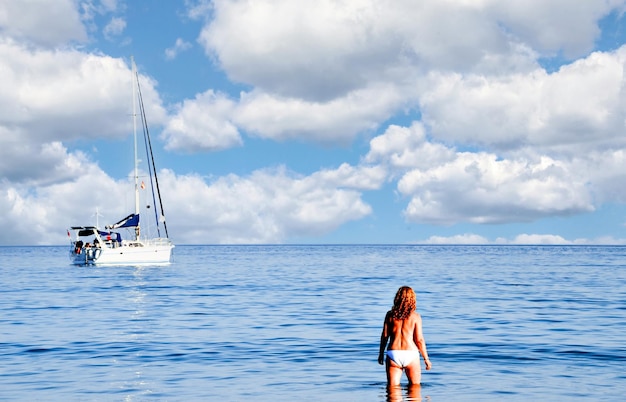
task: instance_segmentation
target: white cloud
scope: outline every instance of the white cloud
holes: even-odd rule
[[[59,142],[48,142],[40,143],[25,141],[23,137],[17,133],[8,131],[0,127],[0,177],[12,183],[19,183],[31,186],[47,185],[72,179],[84,173],[82,169],[87,160],[86,156],[80,152],[68,154],[66,148]]]
[[[128,65],[122,60],[102,55],[83,53],[73,49],[52,51],[28,48],[15,43],[0,40],[0,69],[5,80],[0,87],[0,176],[4,179],[6,188],[25,188],[22,186],[43,186],[75,180],[78,174],[86,174],[85,166],[88,162],[88,156],[81,152],[69,152],[65,144],[78,139],[107,139],[124,138],[132,133],[132,121],[130,116],[132,111],[131,72]],[[165,112],[155,88],[156,83],[147,76],[140,76],[143,98],[151,124],[164,121]],[[32,196],[30,189],[27,195]]]
[[[122,187],[104,174],[95,164],[86,162],[79,156],[68,154],[65,165],[72,168],[72,178],[66,172],[64,180],[57,180],[51,183],[38,183],[37,187],[9,182],[5,180],[0,181],[0,207],[4,212],[0,217],[0,224],[12,229],[0,233],[0,244],[17,245],[44,244],[61,244],[66,238],[64,229],[72,225],[90,224],[95,222],[87,221],[96,210],[99,201],[121,215],[123,205],[110,203],[106,200],[124,200]],[[104,208],[108,214],[112,210]]]
[[[456,160],[423,170],[411,170],[399,180],[398,189],[403,195],[411,197],[404,216],[410,221],[420,223],[449,224],[460,222],[483,223],[528,222],[545,216],[570,215],[594,210],[590,192],[586,187],[586,180],[576,172],[572,172],[567,164],[545,157],[535,160],[498,160],[494,155],[483,153],[458,153]]]
[[[210,14],[213,9],[214,0],[196,0],[192,1],[185,1],[188,8],[187,14],[190,18],[195,20],[200,19],[204,19],[209,18]]]
[[[420,122],[413,122],[410,127],[402,127],[395,125],[390,125],[385,132],[385,133],[374,138],[370,142],[370,150],[364,158],[364,161],[368,163],[380,163],[391,166],[395,170],[402,172],[412,168],[425,169],[445,163],[454,160],[456,156],[455,151],[440,144],[434,143],[427,140],[423,126]]]
[[[295,175],[283,168],[259,170],[246,177],[231,175],[218,178],[210,182],[197,175],[178,175],[167,169],[158,174],[170,235],[177,244],[279,243],[301,236],[316,236],[328,233],[349,221],[361,219],[372,212],[371,207],[362,200],[360,190],[375,188],[382,176],[374,169],[357,169],[345,165],[336,170],[324,170],[308,176]],[[126,179],[117,181],[109,177],[96,165],[71,154],[66,156],[68,165],[74,163],[72,176],[52,183],[41,183],[36,190],[32,186],[13,184],[7,181],[0,181],[0,206],[5,212],[0,218],[0,224],[13,230],[0,232],[0,244],[61,244],[66,238],[62,229],[74,225],[95,224],[96,210],[102,215],[99,221],[111,223],[124,216],[134,208],[130,182]]]
[[[588,182],[588,186],[594,197],[594,202],[598,204],[611,203],[626,203],[626,187],[618,184],[626,182],[626,172],[623,167],[626,166],[626,150],[622,149],[616,150],[591,151],[586,154],[581,154],[572,160],[573,171],[577,172],[582,177],[587,177]]]
[[[28,0],[12,1],[0,1],[0,39],[10,37],[40,46],[53,47],[63,45],[71,41],[83,42],[87,40],[87,33],[81,21],[81,17],[77,8],[75,0]]]
[[[519,234],[511,241],[507,244],[545,244],[543,245],[571,244],[572,242],[565,239],[561,236],[557,235],[543,234]]]
[[[603,149],[612,143],[619,148],[625,143],[619,134],[624,120],[622,109],[623,66],[626,52],[626,47],[613,53],[595,53],[552,74],[536,69],[526,74],[492,77],[473,75],[432,75],[422,98],[424,117],[436,140],[480,145],[509,151],[509,157],[485,153],[459,153],[441,144],[429,141],[423,126],[416,122],[410,128],[390,126],[384,134],[373,139],[363,162],[384,164],[399,174],[405,173],[398,186],[400,193],[412,197],[405,212],[410,221],[436,224],[532,221],[550,215],[571,215],[595,210],[594,203],[601,199],[624,199],[625,195],[610,184],[624,177],[617,169],[606,170],[606,163],[590,159],[589,144]],[[367,117],[391,104],[383,101],[370,108],[371,102],[362,102],[365,108],[340,106],[345,99],[314,104],[295,99],[279,99],[267,94],[253,94],[243,96],[235,122],[262,135],[277,139],[295,137],[324,139],[324,120],[336,125],[326,138],[337,139],[367,128],[345,126],[335,113],[359,111]],[[529,145],[550,152],[554,156],[527,154]],[[380,118],[374,114],[374,120],[347,118],[346,123],[353,121],[374,126]],[[581,151],[585,152],[574,162],[561,158],[558,154],[575,155]],[[604,151],[605,156],[622,155],[622,150]],[[399,95],[394,101],[395,105],[403,103]],[[255,108],[245,105],[248,97]]]
[[[129,67],[123,60],[101,55],[84,53],[74,50],[57,51],[33,50],[14,44],[0,41],[0,66],[6,85],[0,86],[0,126],[12,131],[19,130],[22,139],[41,141],[59,140],[64,141],[79,138],[117,138],[128,135],[131,131],[131,120],[129,116],[132,110],[131,75]],[[143,98],[151,124],[164,121],[165,111],[155,89],[156,83],[148,77],[142,75],[141,80]]]
[[[192,46],[190,43],[185,41],[181,38],[177,38],[177,39],[174,46],[165,50],[165,55],[166,59],[171,60],[175,59],[178,55],[178,54],[191,48]]]
[[[594,147],[605,147],[610,140],[620,147],[624,144],[621,133],[625,117],[626,99],[624,69],[626,62],[626,46],[612,53],[596,52],[551,74],[539,69],[529,73],[498,77],[452,74],[432,74],[429,88],[420,99],[425,124],[429,127],[434,138],[451,142],[481,146],[508,151],[530,146],[554,153],[574,153]]]
[[[511,239],[498,238],[495,242],[498,244],[525,245],[626,245],[626,239],[621,239],[608,236],[603,236],[595,238],[585,238],[567,239],[559,235],[547,234],[520,234]]]
[[[348,2],[338,2],[326,0],[301,4],[286,0],[274,1],[215,1],[214,18],[202,31],[199,40],[209,54],[216,55],[225,71],[235,80],[253,85],[265,91],[288,97],[299,97],[312,101],[322,101],[340,97],[378,81],[397,82],[404,79],[408,69],[415,71],[441,68],[445,70],[470,70],[477,67],[519,70],[535,64],[528,56],[528,47],[522,46],[500,26],[501,22],[490,13],[491,4],[484,4],[479,6],[437,1],[384,1],[360,0]],[[523,57],[514,59],[516,63],[503,63],[508,59],[498,55],[516,56],[520,51]]]
[[[201,33],[199,40],[208,53],[217,57],[225,71],[235,80],[253,85],[265,91],[288,97],[300,97],[307,100],[320,101],[336,98],[380,80],[393,81],[400,77],[399,70],[408,67],[415,70],[437,70],[478,73],[482,71],[521,72],[536,67],[535,60],[538,56],[555,54],[562,50],[569,56],[580,56],[591,50],[599,34],[598,20],[612,11],[623,7],[623,1],[589,2],[572,7],[568,0],[551,1],[465,1],[359,0],[344,2],[324,0],[302,4],[287,0],[235,1],[214,1],[211,11],[213,16]]]
[[[425,240],[414,242],[416,244],[465,245],[477,244],[486,245],[622,245],[626,244],[626,239],[616,239],[609,236],[594,238],[593,239],[579,238],[573,240],[569,240],[559,235],[547,234],[520,234],[511,239],[501,237],[491,240],[483,236],[470,233],[451,236],[432,236]]]
[[[626,192],[610,184],[626,179],[619,166],[623,166],[625,152],[590,153],[578,159],[564,160],[528,153],[517,157],[501,158],[494,154],[483,152],[460,152],[440,144],[427,141],[422,124],[415,122],[409,127],[390,126],[385,133],[370,140],[370,150],[364,159],[364,163],[388,166],[390,177],[400,177],[397,188],[400,194],[408,199],[408,204],[404,212],[406,219],[411,222],[427,224],[448,225],[463,222],[483,224],[490,223],[528,222],[544,217],[557,215],[564,216],[593,211],[598,200],[619,201],[626,198]]]
[[[166,149],[179,150],[187,152],[214,151],[242,145],[243,141],[236,126],[231,122],[235,104],[223,94],[210,91],[197,95],[194,100],[187,100],[177,107],[175,113],[166,124],[162,134],[166,142]]]
[[[370,167],[364,166],[354,167],[344,163],[336,169],[325,169],[312,174],[311,179],[317,180],[327,186],[331,186],[339,188],[348,188],[364,190],[374,190],[379,188],[385,181],[387,177],[387,171],[381,166],[374,166]]]
[[[110,40],[117,36],[121,35],[126,27],[126,22],[123,18],[117,17],[113,17],[107,25],[103,28],[103,33],[106,38]]]
[[[80,174],[87,174],[83,166],[88,157],[80,152],[68,153],[64,144],[77,139],[105,139],[125,138],[133,131],[130,113],[132,109],[130,85],[131,72],[123,61],[104,56],[85,54],[74,51],[28,51],[22,48],[0,44],[0,54],[13,56],[0,59],[0,65],[12,85],[0,86],[0,176],[15,184],[37,186],[63,182],[71,180]],[[152,122],[162,120],[165,113],[154,87],[154,82],[142,75],[142,93]]]
[[[383,120],[393,115],[393,111],[406,101],[401,89],[391,86],[381,87],[377,86],[348,93],[345,97],[325,102],[312,102],[297,98],[286,98],[256,91],[242,94],[241,99],[236,111],[235,122],[250,133],[263,138],[271,138],[276,140],[301,139],[314,142],[349,144],[359,132],[375,130]]]
[[[579,57],[584,55],[592,49],[595,41],[600,35],[598,21],[612,11],[623,12],[624,8],[624,0],[591,1],[578,3],[574,6],[571,1],[565,0],[544,1],[540,0],[512,0],[504,2],[496,0],[491,0],[488,9],[507,31],[523,42],[545,54],[553,54],[561,51],[568,57]]]
[[[448,237],[442,236],[432,236],[427,239],[428,240],[417,242],[417,244],[458,244],[462,245],[471,244],[489,244],[489,240],[482,236],[474,234],[464,234],[460,235],[456,235]]]
[[[612,54],[597,53],[554,74],[547,74],[537,63],[541,56],[550,56],[562,50],[573,55],[586,55],[599,34],[598,19],[614,10],[622,10],[623,1],[590,3],[574,8],[567,2],[515,1],[506,5],[497,1],[468,2],[464,1],[397,1],[385,3],[364,0],[342,3],[325,0],[304,5],[285,0],[261,1],[222,1],[214,2],[211,16],[198,39],[208,53],[216,57],[227,74],[236,81],[249,84],[256,89],[241,95],[236,122],[241,128],[265,138],[347,143],[363,132],[370,132],[391,116],[403,109],[410,111],[419,106],[428,129],[436,139],[511,151],[529,145],[549,147],[586,143],[591,138],[598,142],[614,137],[615,127],[623,122],[622,81],[623,52]],[[598,86],[609,90],[597,91]]]
[[[124,0],[99,0],[99,4],[104,11],[109,12],[113,12],[117,10],[122,6],[123,6],[123,2],[121,5],[120,2]]]
[[[344,186],[337,186],[337,181],[330,172],[319,172],[309,176],[299,176],[280,168],[276,170],[259,170],[246,177],[231,175],[219,178],[209,183],[197,175],[175,176],[171,171],[161,176],[161,180],[168,189],[166,198],[169,220],[177,222],[172,231],[176,230],[179,241],[184,242],[219,243],[280,243],[299,236],[312,236],[324,234],[332,231],[348,221],[357,220],[371,213],[371,207],[361,200],[360,193],[346,186],[351,180],[347,179],[339,180]],[[204,221],[207,225],[198,225]]]
[[[390,58],[396,58],[401,49],[401,43],[385,32],[386,27],[376,25],[378,8],[383,9],[368,1],[336,2],[323,0],[315,2],[268,1],[252,2],[219,1],[214,3],[215,19],[202,31],[199,40],[210,54],[216,54],[225,70],[234,80],[249,83],[265,91],[286,97],[296,97],[315,102],[327,101],[368,85],[374,72],[379,73],[390,65]]]
[[[242,144],[239,129],[245,130],[249,135],[281,141],[293,139],[302,139],[306,141],[330,144],[349,144],[359,132],[375,130],[381,121],[391,116],[393,112],[405,98],[401,93],[403,89],[392,87],[385,88],[370,88],[350,93],[346,97],[326,102],[309,102],[296,98],[283,98],[256,91],[242,92],[239,101],[232,100],[222,93],[215,93],[211,90],[199,95],[193,100],[186,100],[176,108],[176,113],[166,126],[164,133],[169,149],[178,149],[193,152],[224,149]]]

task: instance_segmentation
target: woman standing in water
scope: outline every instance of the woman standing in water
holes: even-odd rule
[[[422,330],[422,321],[420,316],[416,311],[416,296],[413,290],[407,286],[403,286],[397,291],[392,309],[386,314],[380,342],[380,348],[378,361],[381,365],[386,362],[387,381],[389,386],[399,385],[403,371],[405,371],[410,384],[420,384],[421,379],[420,354],[424,358],[426,370],[430,370],[432,366],[429,359],[425,341]],[[384,359],[385,349],[388,342],[387,357]]]

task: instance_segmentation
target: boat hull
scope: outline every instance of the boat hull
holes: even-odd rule
[[[174,246],[170,241],[162,241],[153,243],[137,242],[132,242],[112,248],[107,247],[84,249],[77,251],[74,247],[70,251],[70,260],[73,265],[107,265],[111,266],[118,265],[164,265],[170,263],[172,250]]]

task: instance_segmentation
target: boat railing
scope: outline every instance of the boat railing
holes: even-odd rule
[[[149,239],[140,239],[136,241],[123,241],[123,244],[132,247],[155,246],[165,246],[172,245],[171,239],[167,238],[151,238]]]
[[[145,240],[144,243],[146,244],[159,246],[163,246],[172,245],[171,239],[167,238],[152,238],[154,239]]]

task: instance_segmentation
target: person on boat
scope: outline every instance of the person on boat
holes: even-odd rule
[[[386,313],[380,341],[378,364],[386,364],[387,386],[398,386],[404,371],[410,384],[420,384],[421,378],[420,353],[424,360],[426,370],[430,370],[432,365],[429,359],[422,328],[422,318],[416,311],[416,295],[412,288],[403,285],[396,293],[393,308]],[[389,344],[387,351],[385,359],[385,347]]]
[[[76,254],[80,254],[83,246],[83,241],[81,240],[79,240],[75,242],[75,252]]]

